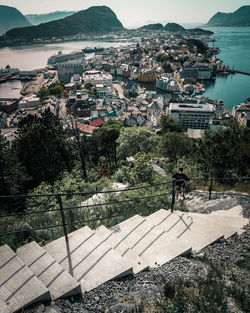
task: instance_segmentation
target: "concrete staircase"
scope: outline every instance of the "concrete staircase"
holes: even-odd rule
[[[160,266],[180,255],[189,253],[193,250],[197,252],[221,238],[227,238],[235,234],[244,232],[243,227],[249,221],[241,216],[242,206],[235,206],[228,210],[213,211],[209,214],[174,212],[160,210],[146,217],[136,215],[109,229],[102,225],[94,231],[86,226],[69,234],[67,243],[64,237],[55,240],[43,247],[39,246],[36,242],[32,242],[17,249],[16,253],[6,245],[0,247],[0,313],[12,313],[39,301],[53,300],[91,290],[110,280],[130,274],[136,274],[143,270]]]

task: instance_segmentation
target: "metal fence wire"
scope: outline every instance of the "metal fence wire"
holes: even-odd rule
[[[1,230],[5,229],[9,230],[0,233],[0,238],[5,238],[8,236],[46,230],[51,230],[59,227],[63,232],[66,242],[68,241],[68,228],[76,227],[78,225],[84,226],[93,223],[99,223],[104,221],[124,219],[132,216],[136,214],[142,214],[153,213],[153,210],[147,208],[147,205],[151,205],[151,201],[156,206],[155,211],[161,208],[170,209],[172,213],[175,209],[176,187],[176,183],[184,180],[177,181],[168,181],[141,186],[121,189],[109,190],[104,190],[92,192],[45,194],[33,195],[14,195],[0,196],[0,201],[15,201],[13,200],[33,201],[42,200],[42,206],[45,206],[45,209],[24,210],[26,211],[8,213],[0,215],[0,222]],[[214,182],[224,181],[250,181],[250,177],[243,177],[238,179],[232,178],[223,178],[191,179],[191,182],[204,181],[208,188],[208,202],[212,197]],[[39,218],[34,222],[40,224],[22,228],[17,230],[11,227],[11,218],[21,219],[26,216],[36,216]],[[65,199],[71,199],[75,196],[82,197],[87,201],[94,195],[100,195],[109,197],[97,203],[86,204],[78,203],[78,205],[69,205]],[[43,223],[41,216],[45,217],[46,213],[49,221],[51,214],[55,214],[54,219],[55,223],[51,224]],[[149,189],[154,187],[154,193],[147,195],[143,195],[145,189]],[[135,192],[136,196],[125,197],[127,191]],[[68,219],[65,214],[73,216],[78,214],[79,219],[71,218]],[[235,192],[233,195],[237,195]]]

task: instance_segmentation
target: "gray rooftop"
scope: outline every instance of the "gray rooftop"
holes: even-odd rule
[[[181,103],[170,103],[169,111],[173,113],[174,111],[181,112],[179,111],[188,112],[201,112],[205,113],[206,112],[211,113],[214,111],[214,107],[210,104],[199,104]]]

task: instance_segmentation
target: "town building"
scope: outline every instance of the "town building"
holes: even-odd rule
[[[56,65],[56,68],[58,73],[58,77],[60,81],[63,81],[67,83],[71,81],[71,77],[75,74],[78,74],[82,76],[83,72],[83,66],[82,61],[69,61],[71,62],[60,63]]]
[[[93,86],[100,85],[100,84],[105,86],[108,87],[112,87],[112,83],[113,79],[111,74],[107,73],[99,73],[101,72],[95,73],[94,71],[92,72],[85,72],[84,75],[84,82],[85,84],[88,83],[92,84]]]
[[[234,107],[232,111],[232,114],[241,125],[246,127],[250,127],[250,99],[248,99],[245,101],[246,102]]]
[[[126,83],[124,87],[124,95],[127,97],[137,97],[139,92],[138,84],[135,83],[131,81],[130,81]]]
[[[89,98],[86,92],[81,90],[79,90],[75,92],[71,91],[68,98],[66,105],[67,113],[73,113],[73,114],[78,116],[79,117],[89,117],[91,116],[91,112],[96,109],[96,103],[93,99]]]
[[[237,121],[238,121],[240,125],[247,127],[250,127],[250,111],[246,111],[248,112],[243,112],[238,115],[237,117]]]
[[[164,75],[159,77],[158,75],[156,82],[156,87],[161,90],[168,92],[174,92],[172,93],[178,92],[180,91],[178,83],[176,79],[170,75],[166,75],[166,74]]]
[[[23,98],[19,103],[19,108],[32,108],[39,105],[40,103],[40,98],[33,94],[34,95],[32,95],[28,97]]]
[[[151,70],[145,69],[147,70],[142,69],[140,73],[136,75],[137,80],[141,82],[150,83],[155,82],[157,78],[158,74],[159,73],[155,70]]]
[[[11,100],[6,100],[0,101],[0,112],[3,112],[9,114],[14,111],[18,108],[18,99],[11,99],[13,100],[9,99]]]
[[[210,104],[198,104],[178,103],[170,103],[169,111],[169,115],[179,122],[184,130],[187,131],[189,128],[194,129],[209,129],[212,118],[212,114],[214,113],[214,109],[212,105]]]
[[[245,103],[243,103],[237,106],[233,107],[232,111],[232,115],[237,119],[238,115],[245,112],[250,112],[250,102],[249,105],[246,101]]]

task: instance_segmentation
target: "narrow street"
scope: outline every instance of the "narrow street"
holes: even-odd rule
[[[113,85],[114,89],[116,89],[120,98],[125,98],[123,89],[121,85],[117,83],[114,83]]]

